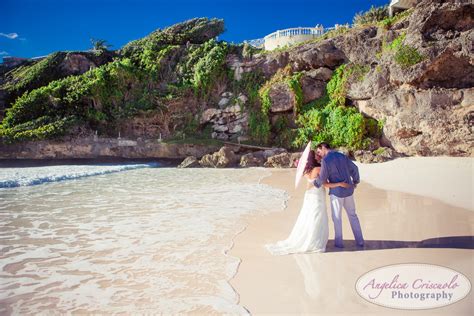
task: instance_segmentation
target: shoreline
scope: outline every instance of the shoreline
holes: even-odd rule
[[[441,196],[445,201],[424,196],[388,190],[382,190],[366,182],[362,181],[356,195],[357,212],[361,221],[366,241],[366,248],[358,252],[345,214],[343,217],[343,229],[346,248],[340,251],[332,246],[334,234],[332,220],[329,219],[330,235],[326,254],[302,254],[279,256],[272,256],[263,248],[265,243],[285,239],[293,226],[300,209],[304,188],[293,189],[289,178],[293,179],[295,170],[291,169],[274,169],[271,176],[263,179],[262,183],[287,192],[289,197],[286,209],[267,214],[250,216],[245,219],[246,228],[233,238],[234,246],[228,253],[240,259],[237,272],[230,282],[231,286],[237,291],[240,305],[253,314],[275,313],[362,314],[397,314],[403,310],[390,309],[369,303],[355,293],[354,284],[359,276],[375,268],[396,263],[423,262],[445,266],[463,273],[472,280],[474,275],[472,249],[449,248],[449,244],[436,244],[436,242],[455,242],[462,236],[472,236],[474,231],[472,224],[474,217],[472,210],[449,205],[449,197]],[[451,314],[468,315],[470,311],[470,296],[461,301],[438,309],[409,311],[418,315]],[[388,203],[395,207],[391,209],[383,203]],[[344,282],[346,286],[333,286]],[[435,243],[434,247],[426,246],[426,244]],[[341,306],[340,301],[348,302]],[[339,271],[333,273],[335,267]],[[448,239],[438,238],[448,236]],[[364,180],[364,173],[360,178]]]
[[[243,216],[240,220],[242,223],[242,228],[231,238],[230,244],[227,248],[223,250],[223,256],[230,257],[238,261],[233,274],[226,281],[227,285],[233,290],[237,299],[234,303],[245,310],[250,316],[251,312],[244,306],[240,304],[240,295],[236,288],[232,284],[232,280],[237,276],[242,260],[240,257],[231,254],[232,251],[235,245],[235,242],[239,235],[243,234],[247,229],[252,218],[256,217],[262,217],[269,214],[261,213],[263,214],[248,214]],[[265,179],[271,178],[273,173],[269,170],[274,168],[257,167],[268,171],[268,175],[263,175],[258,181],[258,185],[265,185],[269,186],[273,188],[272,186],[264,182]],[[284,211],[287,207],[289,197],[286,197],[284,201],[280,211]]]

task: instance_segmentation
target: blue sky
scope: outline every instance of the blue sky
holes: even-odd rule
[[[131,40],[143,37],[158,28],[162,28],[195,17],[209,17],[224,18],[227,31],[219,38],[231,42],[239,43],[244,40],[259,38],[278,29],[301,26],[312,26],[319,24],[329,27],[337,23],[341,24],[351,22],[355,13],[369,9],[371,5],[379,6],[387,4],[390,0],[316,0],[310,1],[300,0],[276,1],[264,0],[243,0],[239,1],[221,0],[173,0],[169,1],[153,0],[2,0],[0,4],[0,56],[8,56],[29,57],[46,55],[52,52],[62,50],[86,50],[90,48],[90,38],[106,39],[116,50]]]

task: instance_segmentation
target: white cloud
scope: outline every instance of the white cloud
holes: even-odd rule
[[[18,34],[16,33],[1,33],[0,31],[0,36],[2,36],[10,39],[14,39],[18,37]]]
[[[9,55],[9,53],[5,51],[0,51],[0,56],[5,55]]]

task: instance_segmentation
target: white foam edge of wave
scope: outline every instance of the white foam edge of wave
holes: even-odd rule
[[[25,176],[14,179],[0,180],[0,188],[13,188],[23,186],[29,186],[52,182],[57,182],[61,181],[78,179],[86,177],[101,175],[136,169],[159,167],[160,163],[154,162],[153,163],[135,164],[109,165],[72,165],[70,166],[93,167],[102,167],[105,169],[97,170],[88,170],[70,173],[48,174],[43,176],[31,177],[27,177]],[[35,169],[39,167],[31,167]]]

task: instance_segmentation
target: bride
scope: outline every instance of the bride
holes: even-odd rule
[[[304,172],[304,176],[308,182],[304,198],[303,204],[295,224],[289,236],[286,240],[279,241],[274,244],[266,244],[265,246],[270,253],[274,255],[282,255],[294,253],[325,252],[328,239],[328,218],[326,210],[326,192],[323,187],[317,188],[311,183],[319,174],[321,168],[319,162],[316,160],[315,153],[312,149],[309,154],[307,163]],[[346,187],[351,185],[340,181],[339,183],[328,183],[324,184],[324,188],[331,188],[339,186]]]

